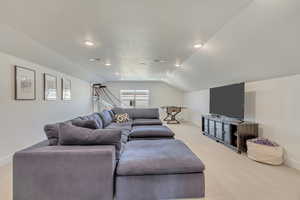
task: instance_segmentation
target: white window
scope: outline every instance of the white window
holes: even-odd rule
[[[133,107],[140,108],[144,108],[149,107],[149,90],[121,90],[120,92],[120,96],[122,107],[126,107],[129,108]]]

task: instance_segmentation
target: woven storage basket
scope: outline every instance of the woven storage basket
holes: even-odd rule
[[[257,139],[247,140],[247,147],[248,151],[247,152],[247,156],[251,159],[260,162],[273,165],[281,165],[283,162],[283,149],[282,147],[278,145],[274,146],[270,146],[263,144],[258,144],[254,142]]]

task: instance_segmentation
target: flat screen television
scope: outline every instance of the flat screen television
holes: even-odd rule
[[[211,114],[220,115],[241,120],[245,119],[244,118],[244,108],[245,88],[245,84],[243,83],[240,83],[236,84],[213,88],[210,89],[210,112]]]

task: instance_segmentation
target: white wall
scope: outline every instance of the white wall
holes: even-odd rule
[[[176,88],[169,86],[169,85],[162,82],[150,81],[124,81],[120,82],[116,81],[118,82],[109,82],[105,83],[111,91],[116,97],[120,98],[120,90],[127,89],[137,89],[135,90],[144,89],[148,89],[150,92],[150,107],[173,106],[171,105],[178,106],[182,106],[183,102],[184,92]],[[179,116],[178,117],[182,119],[183,115]],[[163,114],[163,111],[159,113]]]
[[[300,123],[300,80],[300,75],[286,77],[268,80],[249,83],[246,84],[245,119],[254,120],[259,123],[260,127],[259,133],[265,137],[273,139],[283,146],[285,149],[287,157],[287,165],[300,169],[300,150],[299,146],[300,136],[300,127],[298,123]]]
[[[245,119],[258,122],[260,127],[259,132],[260,135],[271,139],[283,146],[286,152],[286,164],[295,168],[300,169],[300,150],[299,146],[300,136],[300,127],[298,123],[300,123],[300,104],[299,106],[300,98],[300,75],[286,77],[266,80],[246,83],[245,88],[246,92],[245,101]],[[190,120],[198,125],[202,125],[200,120],[201,114],[206,114],[209,110],[209,94],[208,90],[203,90],[201,91],[191,92],[185,94],[185,103],[189,108],[189,115],[191,116]]]
[[[1,123],[0,136],[0,165],[3,164],[11,159],[11,155],[16,151],[45,139],[46,138],[43,129],[44,124],[70,119],[79,115],[86,114],[92,111],[91,102],[91,91],[89,83],[63,74],[47,68],[6,54],[0,53],[0,109],[1,113],[0,118]],[[18,101],[14,100],[14,65],[17,65],[27,67],[36,70],[36,79],[37,99],[34,101]],[[43,73],[49,73],[57,76],[58,80],[58,88],[59,98],[55,101],[43,101]],[[62,101],[60,97],[61,89],[60,81],[62,77],[66,77],[72,79],[72,101]]]
[[[184,103],[188,108],[186,116],[187,116],[187,120],[191,121],[197,125],[201,127],[201,115],[209,113],[209,90],[207,89],[208,90],[204,90],[193,92],[185,93],[184,98]]]

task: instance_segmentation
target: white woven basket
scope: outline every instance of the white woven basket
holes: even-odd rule
[[[269,146],[252,142],[252,140],[248,140],[247,143],[247,156],[251,159],[260,162],[273,165],[281,165],[283,162],[283,148],[280,146]]]

